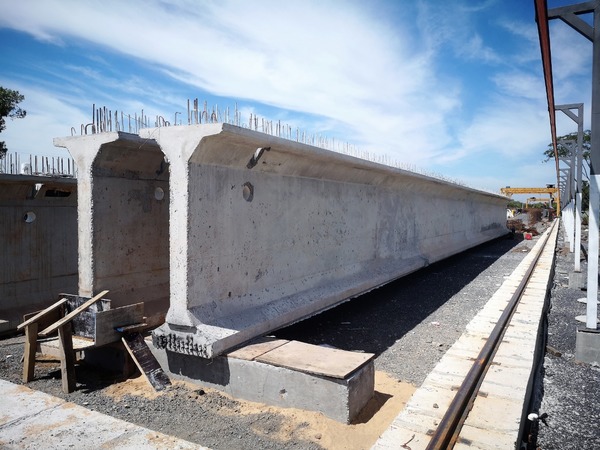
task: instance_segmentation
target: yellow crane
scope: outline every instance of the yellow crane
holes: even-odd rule
[[[527,187],[525,188],[521,187],[515,188],[508,186],[500,189],[501,193],[506,196],[511,197],[515,194],[549,194],[551,198],[551,201],[555,201],[557,210],[557,216],[560,215],[560,194],[558,188],[554,187],[554,185],[548,185],[545,187]]]

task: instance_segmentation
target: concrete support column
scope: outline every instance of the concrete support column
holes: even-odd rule
[[[588,255],[587,303],[586,316],[586,328],[591,329],[597,329],[597,303],[598,299],[599,249],[600,199],[600,175],[590,175],[590,199],[589,218]]]

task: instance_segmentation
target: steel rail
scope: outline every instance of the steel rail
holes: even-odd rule
[[[553,225],[547,232],[540,250],[528,268],[522,280],[507,305],[460,387],[433,435],[426,449],[431,450],[447,450],[453,448],[468,413],[485,375],[500,342],[503,337],[527,284],[558,221],[556,219]]]

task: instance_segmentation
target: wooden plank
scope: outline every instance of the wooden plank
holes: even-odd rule
[[[60,346],[60,341],[56,338],[52,338],[44,341],[38,339],[38,350],[40,353],[54,356],[58,354],[57,350],[58,350]],[[95,345],[94,341],[88,338],[84,337],[74,336],[73,334],[72,338],[73,348],[74,352],[82,351]]]
[[[26,338],[25,342],[23,368],[23,382],[26,383],[32,380],[34,376],[35,359],[37,346],[37,341],[38,323],[34,321],[35,322],[30,323],[25,326],[25,334]]]
[[[345,379],[349,375],[372,359],[376,355],[369,353],[359,353],[308,344],[296,341],[290,341],[290,342],[274,349],[256,358],[256,361],[274,365],[313,374],[327,376],[339,379]]]
[[[272,338],[263,338],[227,354],[227,356],[242,360],[251,361],[268,352],[289,342],[288,340]]]
[[[62,389],[64,393],[70,393],[74,391],[76,386],[75,373],[75,358],[73,348],[71,325],[70,323],[66,323],[58,328],[58,333],[60,346],[59,346],[61,366],[61,373]]]
[[[17,326],[17,330],[20,330],[32,323],[38,321],[49,313],[60,307],[67,302],[67,298],[62,298],[56,302],[33,316],[29,318],[22,323]]]
[[[99,346],[114,342],[118,342],[122,336],[115,328],[139,323],[143,321],[144,309],[144,303],[140,302],[135,304],[98,312],[95,319],[95,337],[94,335],[95,344]]]
[[[38,331],[47,327],[57,321],[61,319],[64,315],[64,309],[65,305],[64,304],[59,307],[49,312],[34,322],[38,324]],[[31,318],[38,314],[40,311],[29,313],[23,315],[23,322],[27,321]]]
[[[163,390],[172,383],[162,369],[145,342],[142,336],[139,332],[124,335],[122,341],[134,361],[141,372],[153,388],[157,391]]]
[[[93,304],[98,301],[105,295],[110,291],[104,290],[99,294],[89,300],[68,314],[60,320],[52,325],[43,330],[39,333],[41,336],[45,336],[55,331],[67,323],[68,323],[81,312]]]

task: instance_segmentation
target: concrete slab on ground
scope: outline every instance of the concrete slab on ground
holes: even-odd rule
[[[0,413],[0,447],[4,449],[45,448],[78,448],[127,449],[204,449],[198,445],[114,418],[38,391],[0,379],[0,397],[11,401],[3,401]]]

